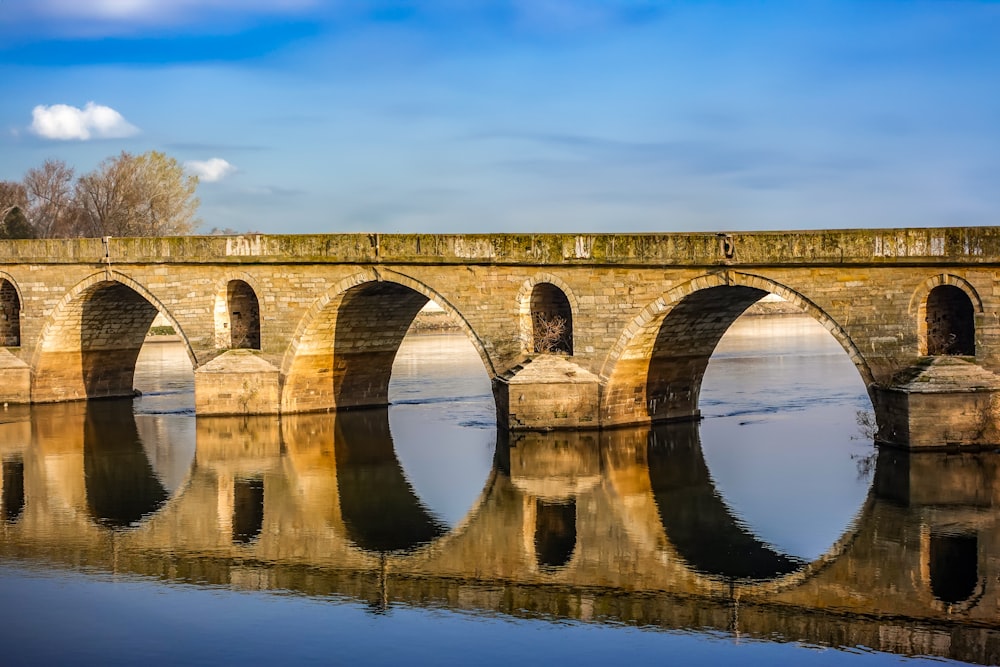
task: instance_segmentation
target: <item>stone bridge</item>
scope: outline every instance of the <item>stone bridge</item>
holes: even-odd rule
[[[1000,663],[1000,461],[990,453],[906,452],[883,447],[876,462],[872,487],[852,526],[813,563],[780,553],[745,529],[720,499],[702,455],[697,422],[582,432],[500,434],[493,468],[465,518],[447,527],[428,511],[407,480],[394,451],[386,409],[275,417],[199,417],[195,441],[181,470],[152,455],[154,438],[133,418],[128,400],[9,409],[0,429],[0,556],[253,590],[277,590],[364,600],[377,609],[393,604],[445,606],[485,613],[520,614],[726,633],[767,639],[931,655],[984,664]]]
[[[977,446],[999,443],[1000,333],[1000,227],[721,234],[606,235],[378,235],[260,236],[0,241],[0,400],[41,403],[131,395],[135,359],[154,318],[160,313],[182,338],[194,370],[197,414],[286,414],[385,405],[393,358],[416,313],[431,299],[445,310],[474,344],[493,383],[500,423],[511,430],[599,428],[697,418],[701,378],[718,340],[745,308],[773,292],[818,320],[843,346],[867,386],[876,410],[879,440],[912,447]]]

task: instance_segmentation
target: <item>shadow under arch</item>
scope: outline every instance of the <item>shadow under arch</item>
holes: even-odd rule
[[[769,293],[777,294],[817,320],[841,345],[854,363],[870,393],[875,379],[862,354],[846,331],[824,311],[801,294],[772,280],[752,274],[725,271],[701,276],[669,291],[655,300],[632,320],[610,351],[603,365],[601,376],[606,384],[601,397],[602,422],[608,425],[692,419],[700,417],[698,405],[702,380],[713,351],[724,333],[748,307]]]
[[[133,396],[133,380],[136,360],[150,326],[157,315],[162,314],[171,324],[183,343],[193,370],[196,366],[196,358],[188,338],[164,305],[142,285],[123,274],[113,271],[94,273],[73,287],[52,311],[44,326],[32,359],[33,376],[32,402],[43,402]]]
[[[20,317],[23,300],[20,289],[13,277],[0,270],[0,319],[0,347],[21,347],[21,334]]]
[[[388,388],[394,359],[401,343],[418,312],[432,299],[447,312],[467,336],[482,360],[491,381],[497,374],[483,343],[459,311],[438,293],[422,283],[400,273],[384,270],[366,270],[345,278],[318,299],[299,323],[282,363],[281,411],[285,413],[382,406],[388,405]]]

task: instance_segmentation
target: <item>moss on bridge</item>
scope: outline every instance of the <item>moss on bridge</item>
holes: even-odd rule
[[[923,264],[979,264],[1000,262],[1000,227],[969,228],[877,229],[695,233],[633,234],[394,234],[363,233],[316,235],[256,235],[126,238],[21,240],[0,242],[0,263],[32,261],[36,263],[125,262],[211,263],[228,262],[283,263],[294,262],[458,264],[529,264],[534,265],[599,264],[686,266],[736,265]]]

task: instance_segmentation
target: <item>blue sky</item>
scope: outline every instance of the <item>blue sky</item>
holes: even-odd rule
[[[284,0],[0,0],[0,179],[17,180],[48,157],[62,159],[82,173],[121,151],[162,150],[205,176],[199,188],[203,226],[269,232],[695,231],[1000,224],[1000,2],[656,2],[637,0],[427,0],[423,2]]]

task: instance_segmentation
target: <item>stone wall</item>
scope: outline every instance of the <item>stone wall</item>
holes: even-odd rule
[[[258,300],[260,329],[258,369],[277,378],[276,401],[267,411],[294,412],[383,403],[394,351],[420,307],[432,298],[478,350],[488,373],[501,386],[535,354],[530,333],[530,295],[540,283],[564,294],[572,316],[572,355],[564,355],[581,403],[566,414],[565,404],[518,413],[517,420],[540,425],[572,422],[574,412],[589,420],[592,400],[598,401],[597,426],[696,416],[700,376],[716,342],[732,320],[758,297],[773,292],[820,322],[842,345],[868,386],[886,388],[922,358],[937,335],[927,316],[928,295],[942,285],[970,305],[975,328],[973,364],[989,374],[1000,370],[1000,231],[994,228],[730,234],[610,235],[371,235],[204,237],[119,239],[35,240],[0,242],[0,276],[21,294],[20,348],[9,348],[33,373],[36,400],[62,400],[127,391],[135,334],[149,315],[162,314],[185,342],[194,368],[203,367],[233,347],[229,331],[221,332],[219,313],[231,313],[227,285],[241,280]],[[105,304],[99,285],[121,285],[116,298]],[[98,366],[109,370],[96,383],[85,379]],[[95,336],[110,343],[90,345]]]

